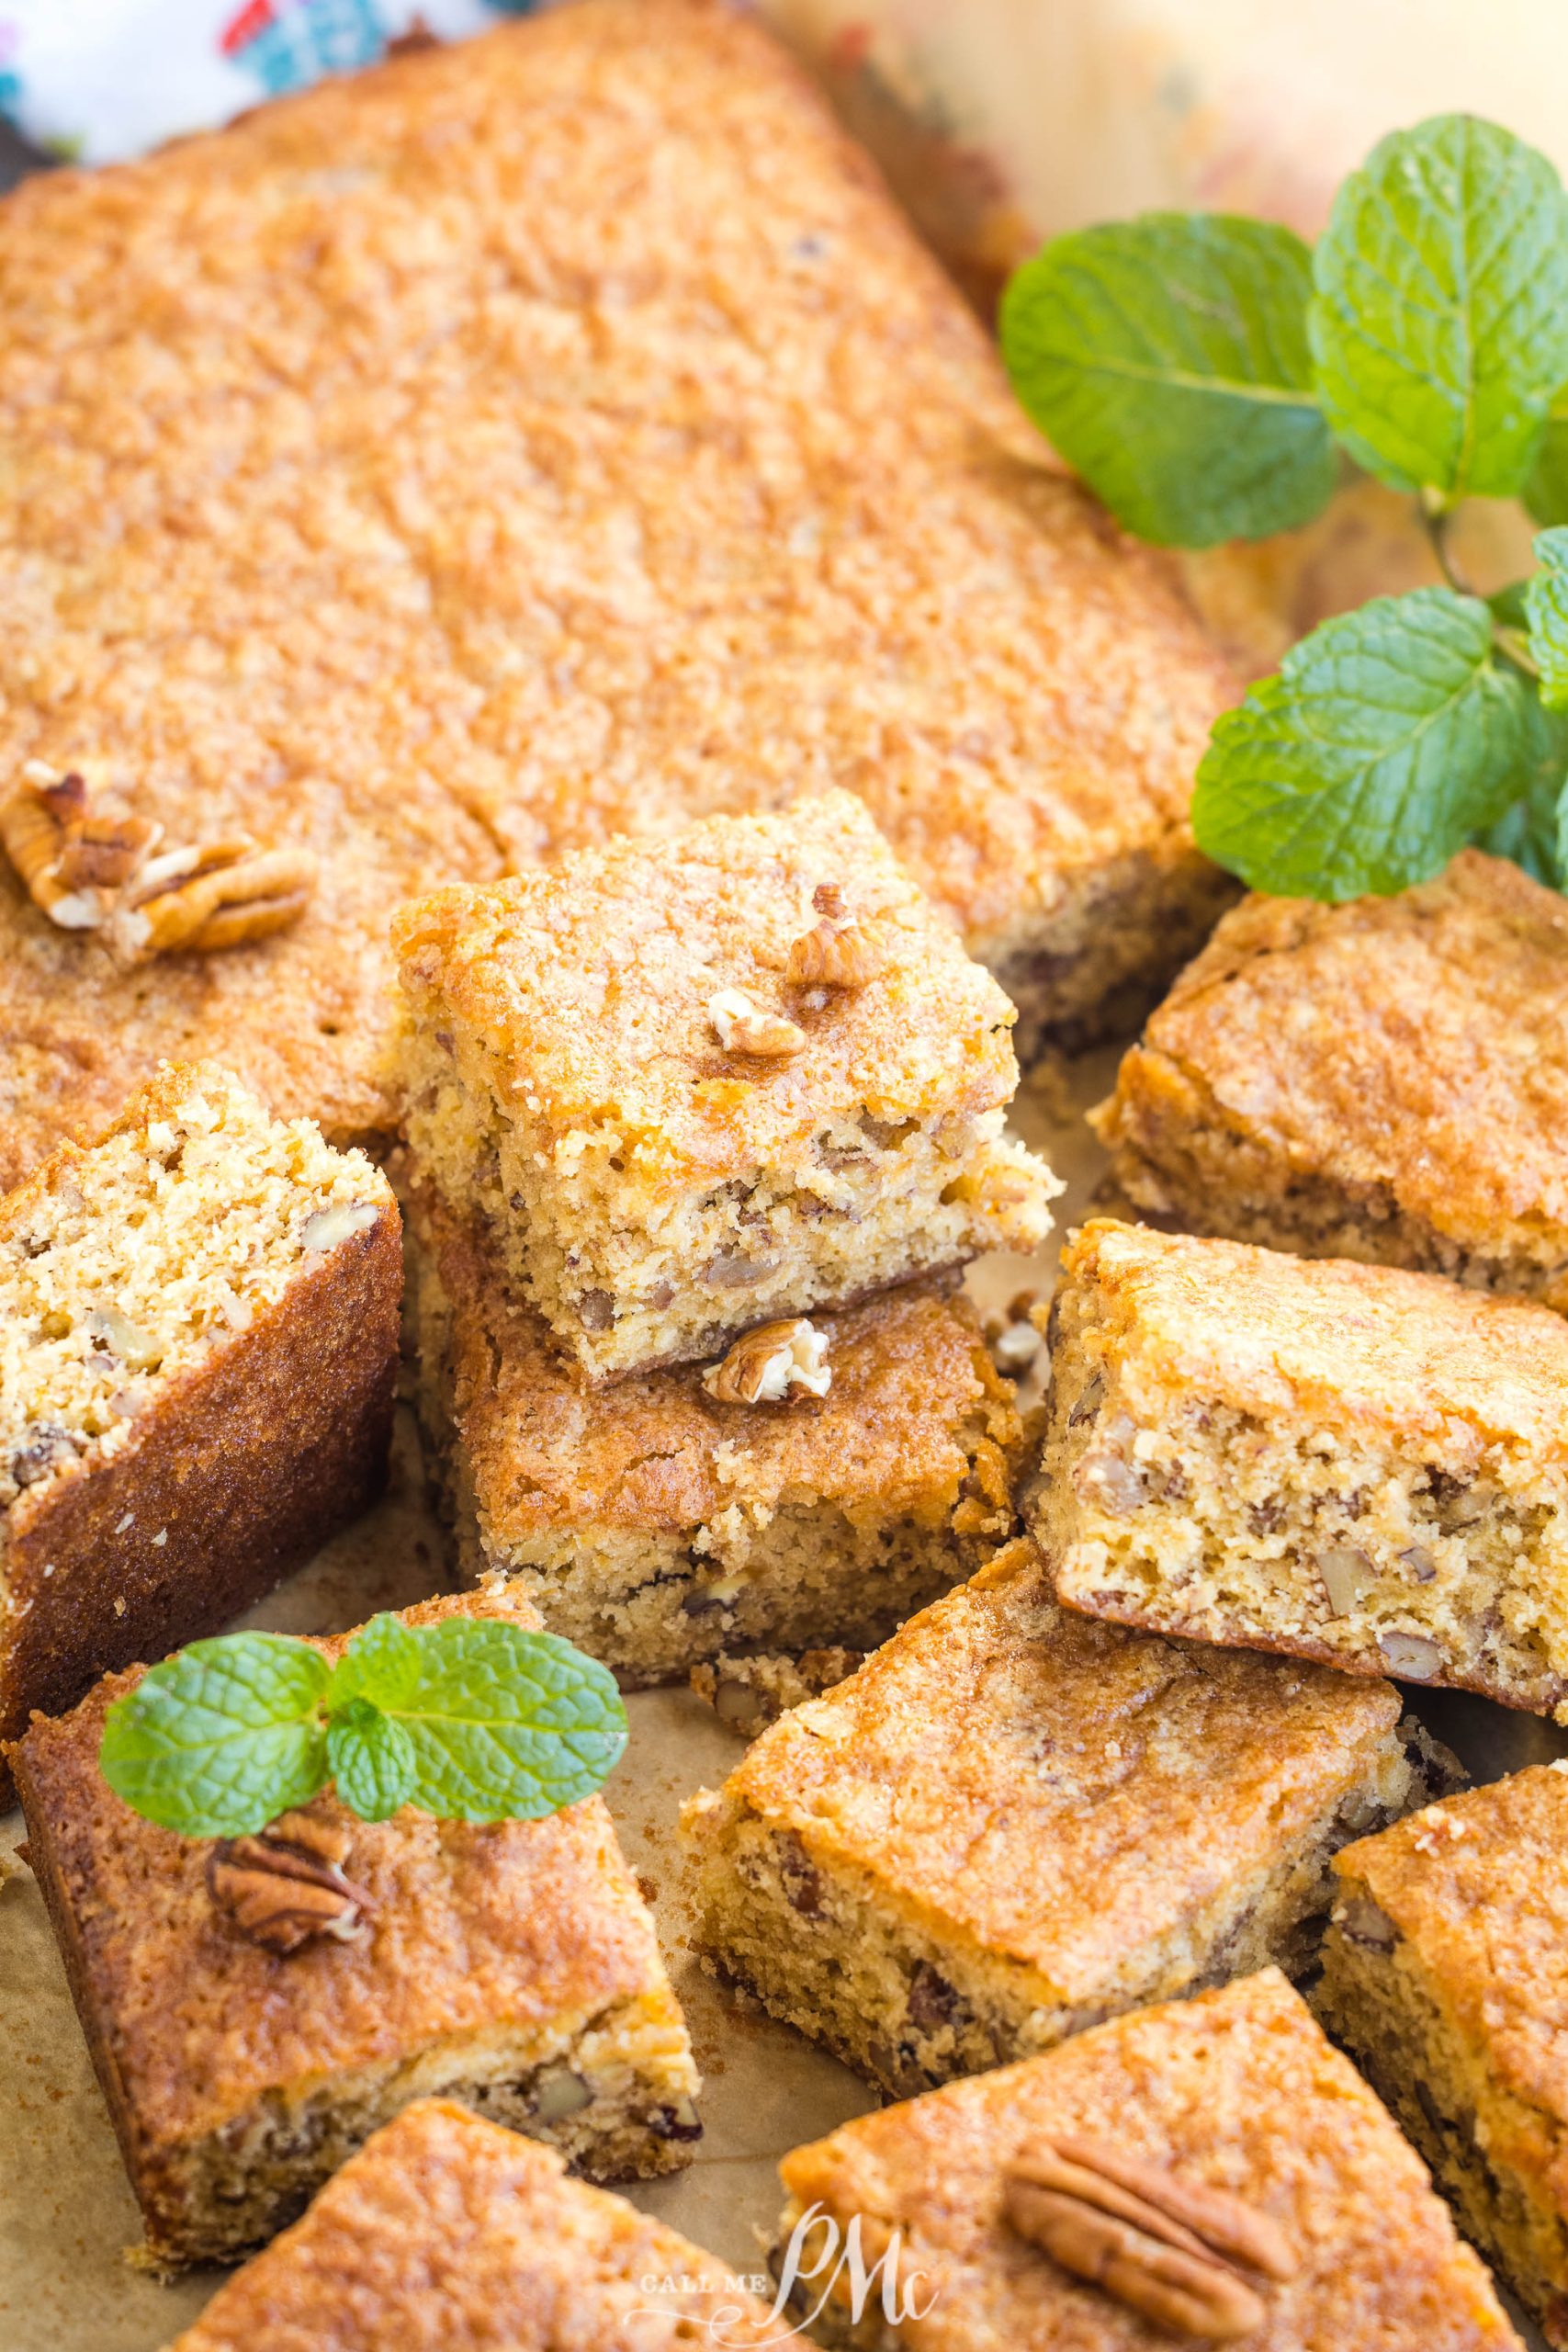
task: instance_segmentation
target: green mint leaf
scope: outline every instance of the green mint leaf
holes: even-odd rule
[[[231,1837],[256,1831],[286,1809],[309,1803],[327,1779],[327,1751],[321,1712],[330,1672],[320,1654],[306,1643],[269,1634],[249,1633],[198,1642],[148,1672],[135,1690],[108,1709],[100,1751],[100,1768],[110,1787],[145,1818],[189,1837]]]
[[[1491,615],[1483,601],[1435,587],[1373,602],[1321,626],[1288,654],[1279,674],[1252,688],[1241,707],[1221,716],[1199,770],[1191,816],[1199,843],[1210,856],[1263,891],[1337,901],[1394,891],[1433,876],[1478,829],[1496,820],[1520,786],[1528,695],[1525,679],[1493,658]]]
[[[1513,495],[1524,487],[1552,395],[1568,380],[1568,197],[1549,160],[1505,130],[1474,118],[1450,114],[1385,138],[1341,187],[1314,255],[1310,331],[1318,389],[1329,424],[1356,461],[1400,490],[1433,492],[1448,502],[1463,494]]]
[[[1540,673],[1541,701],[1549,710],[1568,707],[1568,528],[1561,527],[1543,532],[1534,540],[1534,550],[1542,569],[1529,581],[1524,591],[1524,606],[1529,633],[1529,651]]]
[[[421,1679],[393,1714],[412,1743],[416,1770],[407,1801],[436,1815],[478,1822],[536,1818],[575,1803],[599,1790],[625,1749],[626,1733],[625,1708],[612,1674],[563,1639],[493,1620],[452,1618],[418,1629]]]
[[[1531,518],[1543,526],[1568,525],[1568,387],[1560,387],[1552,401],[1522,495]]]
[[[354,1634],[333,1668],[328,1702],[333,1713],[344,1709],[354,1697],[362,1696],[380,1710],[395,1709],[417,1685],[421,1671],[421,1653],[417,1635],[394,1614],[382,1611]]]
[[[1521,795],[1496,822],[1477,836],[1479,845],[1495,855],[1509,858],[1546,886],[1560,888],[1568,878],[1568,865],[1562,861],[1561,837],[1568,765],[1568,711],[1545,709],[1533,687],[1524,695],[1521,763]]]
[[[1309,250],[1292,232],[1274,224],[1226,215],[1156,213],[1059,237],[1012,276],[999,318],[1003,356],[1021,402],[1055,447],[1126,527],[1152,542],[1196,547],[1276,532],[1306,522],[1325,504],[1334,484],[1333,446],[1313,389],[1304,320],[1311,287]]]
[[[409,1799],[418,1775],[413,1743],[405,1728],[363,1697],[355,1697],[329,1719],[327,1736],[328,1757],[338,1796],[350,1810],[366,1821],[379,1821],[393,1815]]]

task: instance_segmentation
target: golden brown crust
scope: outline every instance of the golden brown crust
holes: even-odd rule
[[[932,895],[992,960],[1066,954],[1046,994],[1075,1013],[1168,954],[1172,917],[1213,887],[1185,821],[1194,763],[1232,684],[1157,559],[1127,544],[1053,464],[1011,402],[990,342],[803,79],[758,28],[689,0],[599,0],[265,107],[231,129],[111,172],[42,175],[6,199],[0,245],[0,427],[15,588],[0,624],[0,764],[79,765],[186,841],[247,832],[315,852],[320,880],[303,920],[279,939],[127,978],[0,884],[1,1182],[109,1111],[162,1055],[208,1050],[339,1138],[388,1127],[386,913],[402,898],[702,809],[764,806],[834,781],[856,789]],[[1139,919],[1062,946],[1078,907],[1109,887],[1141,891]]]
[[[598,1797],[541,1820],[475,1826],[405,1810],[381,1825],[353,1821],[353,1873],[377,1905],[364,1941],[310,1945],[285,1960],[243,1939],[212,1905],[204,1883],[208,1841],[184,1839],[135,1815],[103,1782],[96,1759],[106,1709],[140,1679],[135,1671],[109,1678],[68,1716],[36,1719],[13,1753],[36,1871],[57,1927],[77,2003],[132,2177],[155,2221],[160,2176],[174,2151],[243,2115],[270,2089],[297,2096],[314,2081],[411,2053],[442,2036],[593,2018],[618,2002],[651,1995],[678,2020],[649,1918]],[[454,1612],[502,1616],[536,1625],[527,1603],[501,1594],[438,1600],[404,1613],[411,1623]],[[344,1646],[340,1637],[317,1644],[329,1657]]]
[[[1488,2066],[1504,2086],[1535,2111],[1540,2128],[1536,2145],[1497,2151],[1505,2160],[1539,2175],[1542,2191],[1568,2220],[1568,1950],[1562,1927],[1568,1905],[1568,1773],[1560,1766],[1538,1766],[1431,1807],[1342,1850],[1334,1866],[1342,1878],[1358,1882],[1411,1946],[1429,1983],[1472,2047],[1484,2051]]]
[[[300,2222],[224,2285],[170,2352],[397,2352],[416,2342],[457,2352],[576,2352],[591,2346],[607,2352],[667,2352],[703,2339],[722,2312],[715,2340],[744,2349],[799,2340],[742,2289],[728,2285],[722,2264],[618,2198],[563,2177],[558,2156],[449,2103],[429,2099],[406,2109],[333,2177]],[[711,2278],[712,2289],[671,2290],[654,2281]]]
[[[842,2226],[859,2211],[871,2261],[901,2228],[900,2272],[930,2310],[903,2323],[897,2340],[910,2352],[1012,2352],[1032,2344],[1068,2352],[1142,2352],[1157,2339],[1145,2322],[1056,2267],[1009,2228],[1003,2217],[1004,2167],[1039,2136],[1077,2133],[1242,2198],[1282,2228],[1302,2264],[1293,2279],[1269,2287],[1257,2352],[1382,2352],[1397,2345],[1434,2352],[1519,2352],[1480,2261],[1458,2238],[1419,2162],[1348,2063],[1332,2049],[1285,1980],[1272,1970],[1190,2002],[1145,2009],[1078,2035],[1053,2052],[859,2120],[786,2158],[780,2171],[794,2208],[820,2201]]]
[[[826,1867],[867,1874],[884,1901],[946,1947],[1022,1962],[1037,1973],[1040,2000],[1091,2001],[1147,1973],[1171,1939],[1201,1941],[1228,1891],[1263,1874],[1343,1798],[1368,1785],[1401,1712],[1393,1686],[1124,1634],[1070,1617],[1054,1606],[1046,1566],[1032,1544],[1017,1543],[965,1586],[924,1611],[835,1690],[784,1717],[756,1741],[724,1785],[724,1802],[795,1833]]]
[[[1115,1093],[1096,1120],[1134,1195],[1156,1209],[1166,1203],[1201,1228],[1266,1240],[1271,1221],[1283,1247],[1314,1246],[1303,1224],[1321,1224],[1328,1252],[1433,1265],[1447,1243],[1454,1266],[1506,1288],[1537,1289],[1568,1269],[1568,905],[1510,863],[1467,849],[1434,881],[1398,895],[1337,907],[1254,896],[1225,916],[1123,1060]]]
[[[545,1532],[595,1526],[628,1532],[686,1532],[738,1504],[767,1512],[791,1496],[822,1498],[852,1515],[866,1509],[940,1524],[953,1513],[972,1462],[961,1437],[966,1420],[984,1416],[1003,1481],[1022,1437],[1010,1384],[997,1374],[969,1302],[937,1284],[911,1285],[815,1320],[829,1336],[833,1381],[826,1398],[746,1407],[717,1404],[705,1390],[696,1366],[626,1375],[604,1396],[582,1389],[553,1347],[543,1324],[510,1285],[494,1250],[473,1227],[459,1225],[428,1193],[410,1200],[411,1227],[435,1261],[446,1302],[452,1407],[486,1541],[497,1556]]]
[[[1094,1295],[1097,1355],[1112,1363],[1135,1414],[1167,1397],[1201,1397],[1277,1426],[1282,1420],[1421,1450],[1447,1468],[1482,1467],[1506,1490],[1523,1491],[1568,1471],[1568,1434],[1561,1402],[1568,1383],[1568,1322],[1530,1302],[1477,1293],[1432,1275],[1343,1261],[1305,1261],[1267,1249],[1095,1219],[1071,1237],[1063,1255],[1064,1278]]]
[[[486,889],[453,888],[399,910],[391,933],[404,989],[421,1022],[473,1042],[502,1115],[525,1122],[536,1147],[558,1161],[604,1126],[615,1129],[628,1194],[673,1184],[712,1185],[795,1159],[832,1122],[867,1113],[880,1121],[972,1120],[1010,1102],[1017,1085],[1010,1003],[901,869],[862,805],[836,791],[761,818],[721,818],[684,830],[671,844],[619,839],[547,873],[527,873]],[[863,989],[825,990],[820,1003],[787,978],[792,945],[812,928],[814,889],[837,888],[851,916],[876,937],[881,967]],[[800,1028],[801,1048],[773,1064],[724,1046],[710,1004],[729,990]]]

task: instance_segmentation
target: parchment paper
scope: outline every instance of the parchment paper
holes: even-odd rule
[[[26,1866],[10,1860],[22,1826],[15,1815],[0,1827],[0,1865],[12,1864],[0,1895],[0,2343],[7,2352],[155,2352],[196,2315],[221,2274],[203,2271],[168,2287],[128,2268],[121,2254],[140,2240],[139,2223],[38,1893]],[[740,1744],[688,1690],[671,1690],[633,1695],[629,1752],[606,1792],[626,1851],[650,1898],[705,2077],[705,2136],[690,2171],[628,2194],[741,2275],[761,2270],[759,2239],[777,2218],[779,2156],[875,2103],[863,2083],[789,2030],[739,2009],[701,1972],[690,1951],[674,1823],[681,1800],[699,1785],[716,1785],[741,1752]],[[425,1507],[416,1438],[404,1417],[388,1499],[243,1622],[307,1634],[344,1629],[444,1587],[442,1534]],[[1108,1091],[1115,1057],[1104,1053],[1045,1077],[1020,1100],[1016,1125],[1068,1183],[1056,1213],[1059,1233],[1083,1216],[1104,1161],[1079,1113]],[[1420,1710],[1482,1780],[1568,1751],[1568,1734],[1459,1694],[1422,1694]],[[1050,1286],[1055,1244],[1040,1261],[995,1256],[973,1270],[970,1285],[984,1306],[998,1306],[1021,1285]]]

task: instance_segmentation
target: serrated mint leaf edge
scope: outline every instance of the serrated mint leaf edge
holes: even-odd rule
[[[404,1726],[368,1701],[356,1696],[329,1720],[327,1734],[328,1762],[339,1798],[358,1818],[372,1822],[388,1819],[411,1799],[418,1776],[414,1747]]]
[[[1523,602],[1530,655],[1539,672],[1541,701],[1549,710],[1568,707],[1568,526],[1557,526],[1538,534],[1532,545],[1541,569],[1525,583]]]

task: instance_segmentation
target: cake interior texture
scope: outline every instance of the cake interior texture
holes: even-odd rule
[[[1568,2034],[1564,2029],[1563,1928],[1568,1912],[1568,1785],[1561,1767],[1537,1767],[1418,1815],[1393,1835],[1357,1843],[1337,1859],[1337,1894],[1314,2006],[1382,2095],[1455,2208],[1467,2235],[1487,2255],[1540,2325],[1554,2352],[1568,2344]]]
[[[1022,1542],[915,1619],[837,1689],[785,1715],[757,1740],[720,1791],[691,1799],[682,1820],[696,1896],[698,1946],[714,1968],[897,2097],[1045,2048],[1118,2012],[1278,1962],[1296,1973],[1311,1965],[1329,1899],[1329,1857],[1342,1843],[1425,1801],[1435,1760],[1406,1726],[1393,1688],[1218,1650],[1177,1645],[1075,1620],[1054,1606],[1044,1563]]]
[[[1512,1706],[1568,1719],[1568,1458],[1560,1403],[1568,1376],[1568,1325],[1540,1305],[1474,1294],[1433,1276],[1338,1261],[1306,1263],[1270,1250],[1096,1221],[1065,1252],[1066,1279],[1052,1309],[1052,1405],[1041,1470],[1025,1499],[1026,1519],[1055,1566],[1060,1599],[1092,1613],[1193,1638],[1279,1649],[1329,1661],[1343,1670],[1469,1687]]]
[[[585,1392],[561,1363],[539,1317],[519,1297],[490,1233],[425,1192],[411,1196],[411,1306],[421,1423],[467,1579],[505,1582],[527,1596],[550,1627],[609,1664],[631,1687],[679,1678],[700,1660],[735,1650],[843,1642],[863,1649],[985,1558],[1015,1531],[1012,1492],[1024,1437],[1011,1384],[996,1373],[974,1312],[963,1296],[927,1284],[908,1286],[820,1319],[834,1379],[826,1397],[736,1407],[711,1398],[694,1368],[671,1367]]]
[[[1051,1171],[1002,1130],[1017,1079],[1010,1003],[901,870],[857,800],[830,792],[766,818],[715,818],[654,844],[623,840],[485,891],[447,891],[400,913],[394,928],[410,1017],[403,1042],[410,1155],[421,1181],[490,1218],[515,1280],[591,1376],[708,1354],[739,1327],[861,1295],[995,1247],[1032,1250],[1050,1228]],[[864,985],[808,988],[789,978],[791,950],[824,922],[815,901],[826,888],[869,958]],[[797,1046],[778,1057],[743,1050],[712,1010],[729,993],[792,1028]]]
[[[389,1199],[385,1180],[359,1152],[332,1149],[308,1120],[277,1121],[225,1070],[209,1064],[166,1069],[130,1103],[108,1134],[87,1149],[67,1145],[0,1205],[0,1505],[114,1454],[132,1440],[137,1417],[164,1388],[227,1347],[283,1295],[302,1267],[376,1220]]]
[[[96,1767],[104,1712],[137,1678],[112,1676],[69,1716],[36,1720],[13,1753],[35,1869],[65,1959],[72,1989],[144,2219],[151,2258],[167,2267],[234,2256],[281,2229],[365,2138],[415,2099],[437,2094],[554,2147],[593,2178],[651,2177],[687,2164],[702,2131],[694,2103],[699,2077],[647,1909],[598,1797],[536,1821],[479,1825],[434,1819],[407,1807],[384,1823],[360,1823],[327,1797],[316,1802],[353,1832],[348,1873],[371,1896],[367,1934],[352,1941],[321,1939],[283,1958],[248,1940],[212,1903],[206,1885],[207,1841],[181,1838],[140,1818],[108,1790]],[[403,1613],[414,1624],[457,1612],[538,1622],[518,1596],[447,1597]]]
[[[1435,880],[1391,898],[1364,898],[1344,907],[1253,896],[1224,916],[1122,1061],[1114,1095],[1092,1115],[1125,1193],[1141,1207],[1192,1229],[1309,1255],[1395,1264],[1568,1306],[1568,914],[1562,898],[1511,864],[1467,849]]]

